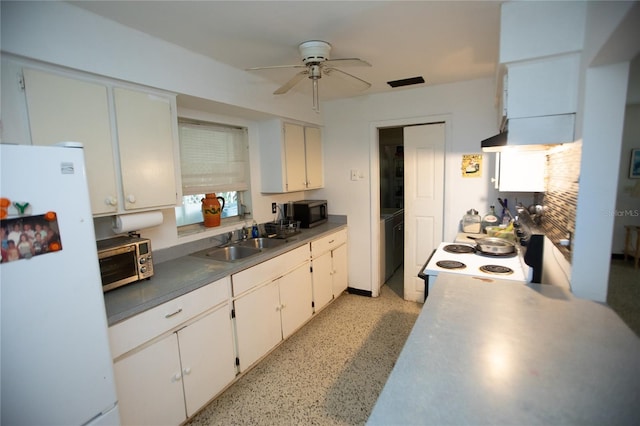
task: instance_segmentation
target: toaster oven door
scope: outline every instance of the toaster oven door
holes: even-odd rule
[[[102,282],[103,293],[121,286],[138,280],[136,245],[131,245],[121,248],[104,251],[99,254],[99,260]]]

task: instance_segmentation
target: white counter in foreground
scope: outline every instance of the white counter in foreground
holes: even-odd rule
[[[506,425],[609,424],[613,425],[640,424],[640,339],[605,305],[576,298],[560,287],[503,281],[485,282],[471,277],[442,273],[438,277],[368,421],[368,425],[474,425],[487,424]]]

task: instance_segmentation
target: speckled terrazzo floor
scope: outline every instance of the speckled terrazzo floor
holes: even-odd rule
[[[404,301],[398,294],[398,275],[401,283],[402,268],[388,284],[382,287],[381,296],[376,298],[345,294],[339,297],[293,336],[282,344],[260,363],[241,378],[191,420],[187,425],[359,425],[365,423],[420,311],[422,304]]]
[[[635,270],[632,260],[612,259],[610,270],[607,303],[634,332],[640,337],[640,268]]]

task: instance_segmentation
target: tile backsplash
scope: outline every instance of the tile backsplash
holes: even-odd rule
[[[546,208],[541,225],[546,235],[570,263],[574,234],[579,182],[582,142],[578,141],[551,149],[547,157],[547,173],[546,192],[542,203]],[[571,238],[571,247],[560,246],[559,239]]]

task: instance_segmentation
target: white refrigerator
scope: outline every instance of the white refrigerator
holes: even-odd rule
[[[66,143],[67,147],[0,145],[1,180],[0,185],[0,221],[2,232],[2,260],[0,264],[1,387],[0,424],[5,425],[110,425],[120,423],[107,330],[107,324],[84,161],[83,149],[76,143]]]

